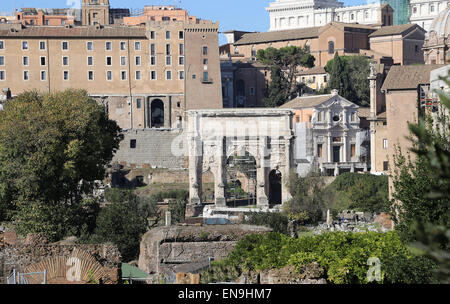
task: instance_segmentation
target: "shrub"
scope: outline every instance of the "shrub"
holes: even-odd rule
[[[257,212],[252,212],[245,221],[246,224],[261,226],[265,226],[271,228],[275,232],[286,234],[288,233],[288,223],[289,221],[286,215],[283,213],[273,212],[275,213]]]
[[[257,271],[266,270],[274,268],[282,268],[288,265],[293,265],[298,270],[312,262],[317,262],[325,271],[325,277],[330,284],[368,284],[367,275],[369,269],[368,262],[369,258],[376,257],[381,261],[381,279],[380,283],[434,283],[433,269],[437,266],[429,258],[415,257],[401,241],[399,236],[396,232],[382,233],[372,232],[362,233],[340,232],[326,233],[319,235],[301,237],[298,239],[290,238],[279,233],[272,232],[265,235],[249,235],[239,242],[226,260],[221,262],[221,268],[226,267],[229,271],[238,269],[239,274],[246,270]],[[215,270],[211,269],[209,273],[210,279],[214,280],[213,274]]]

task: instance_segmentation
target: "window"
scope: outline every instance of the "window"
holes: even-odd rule
[[[179,78],[180,80],[184,80],[184,71],[179,71]]]
[[[312,82],[315,83],[316,81],[316,76],[313,76],[312,78]]]
[[[120,64],[121,66],[125,66],[126,64],[126,57],[125,56],[121,56],[120,59]]]
[[[203,55],[207,55],[208,53],[208,47],[207,46],[203,46],[203,52],[202,50]]]
[[[63,71],[63,80],[67,81],[68,79],[69,81],[69,71]]]
[[[349,19],[354,20],[354,14],[351,14],[351,18]]]
[[[180,56],[184,55],[184,44],[179,44],[179,54]]]
[[[5,45],[4,41],[0,41],[0,48],[1,50],[5,49]]]
[[[323,120],[323,112],[319,112],[318,115],[318,119],[317,120],[318,122],[322,122]]]
[[[183,31],[179,31],[179,37],[180,41],[182,39],[184,39],[184,32]]]
[[[166,71],[166,80],[171,80],[172,78],[172,72],[170,71]]]
[[[169,66],[171,65],[171,56],[166,56],[166,65]]]
[[[28,66],[29,64],[29,57],[26,56],[21,58],[23,58],[23,66]]]
[[[0,66],[4,66],[5,64],[5,57],[4,56],[0,56]]]
[[[383,171],[388,171],[389,169],[389,164],[386,160],[384,163],[383,161]]]
[[[255,95],[255,88],[254,87],[250,87],[250,95],[253,96]]]
[[[0,80],[5,80],[5,72],[6,71],[2,70],[0,72]]]
[[[62,50],[68,50],[69,48],[69,46],[67,41],[63,41],[65,42],[62,42]]]
[[[140,66],[141,64],[141,57],[140,56],[136,56],[135,59],[135,64],[136,66]]]
[[[434,5],[431,5],[430,8],[430,12],[434,12],[435,10]]]
[[[415,52],[418,53],[419,51],[419,46],[417,45],[415,45]]]
[[[45,25],[49,25],[49,20],[45,20]]]
[[[40,57],[40,64],[41,66],[45,66],[46,64],[46,57]]]
[[[39,46],[40,50],[45,50],[46,49],[46,45],[45,41],[40,41]]]
[[[306,52],[309,53],[310,53],[310,44],[308,43],[306,43],[305,48]]]
[[[203,81],[209,81],[209,75],[207,71],[203,72]]]
[[[107,76],[107,80],[110,81],[112,80],[112,71],[107,71],[106,76]]]
[[[156,51],[155,44],[151,44],[150,47],[150,53],[151,55],[155,55]]]
[[[184,56],[179,56],[179,63],[178,61],[179,65],[184,65]]]
[[[388,140],[387,139],[383,139],[383,149],[388,149]]]
[[[28,50],[29,46],[28,48],[28,41],[22,41],[22,50]]]
[[[351,144],[351,156],[352,158],[356,156],[356,146],[355,144]]]
[[[142,104],[142,99],[141,98],[137,98],[136,103],[136,108],[140,109]]]
[[[40,74],[40,79],[41,81],[45,81],[46,79],[46,71],[41,71]]]
[[[92,66],[93,64],[93,57],[92,56],[88,56],[87,59],[87,64],[88,66]]]
[[[107,58],[106,56],[106,64],[107,66],[111,66],[112,64],[112,57],[108,56]]]
[[[323,79],[324,83],[328,82],[327,81],[327,76],[324,76]]]
[[[135,80],[141,80],[141,70],[140,72],[139,70],[135,72]]]
[[[165,34],[166,39],[171,39],[171,32],[170,31],[166,31],[166,36]]]
[[[88,51],[92,51],[93,49],[93,42],[89,41],[88,43],[87,41],[87,49]]]
[[[155,56],[151,56],[150,59],[150,65],[154,66],[155,64],[156,66],[156,57]]]
[[[23,79],[24,81],[28,81],[29,79],[29,71],[23,71]]]
[[[351,114],[351,120],[352,122],[356,122],[356,113],[354,112],[352,113]]]
[[[137,51],[141,50],[141,43],[139,42],[135,42],[135,50]]]
[[[166,55],[171,55],[171,45],[170,44],[166,44]]]
[[[329,41],[328,44],[328,53],[330,54],[334,54],[335,50],[334,49],[334,43],[333,41]]]
[[[106,42],[105,44],[105,48],[107,51],[111,51],[112,49],[112,42]]]
[[[150,39],[155,39],[155,31],[151,31],[150,34]]]
[[[208,59],[204,58],[206,59],[203,59],[203,64],[206,65],[208,64]]]
[[[137,145],[137,143],[136,139],[131,139],[130,142],[130,147],[131,149],[135,149]]]
[[[300,117],[298,116],[296,116],[296,123],[299,123],[300,121]]]
[[[323,146],[322,144],[318,144],[317,147],[317,157],[322,158],[323,156]]]
[[[120,42],[120,50],[123,50],[121,51],[126,50],[126,42],[122,42],[124,41]]]
[[[156,71],[150,71],[150,76],[151,80],[156,80]]]
[[[94,81],[94,72],[92,71],[88,71],[88,80],[92,81],[93,79]]]
[[[126,71],[121,71],[121,80],[126,80],[127,79],[127,75]]]
[[[417,12],[417,7],[413,7],[413,13],[416,14]]]
[[[64,66],[68,66],[69,64],[69,57],[65,56],[63,56],[63,64]]]

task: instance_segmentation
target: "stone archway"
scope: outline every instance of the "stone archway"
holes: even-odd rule
[[[154,99],[156,100],[151,101],[151,127],[154,128],[163,128],[165,124],[164,107],[164,103],[163,101],[159,99]]]
[[[269,172],[269,203],[272,204],[281,204],[282,202],[282,173],[278,170],[276,169]]]
[[[292,165],[293,133],[292,111],[284,109],[226,109],[222,110],[192,110],[187,112],[187,128],[189,159],[190,205],[200,205],[202,201],[202,172],[206,172],[205,168],[210,168],[215,178],[215,202],[216,206],[226,207],[226,165],[228,157],[237,153],[247,152],[254,157],[256,164],[256,202],[258,206],[269,206],[268,194],[270,189],[269,180],[269,168],[277,168],[282,173],[281,188],[281,202],[286,202],[291,198],[287,186],[287,178]]]

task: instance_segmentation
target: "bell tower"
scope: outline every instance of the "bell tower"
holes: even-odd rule
[[[110,25],[110,18],[109,11],[110,7],[109,0],[82,0],[82,25],[97,25],[95,24],[104,25]]]

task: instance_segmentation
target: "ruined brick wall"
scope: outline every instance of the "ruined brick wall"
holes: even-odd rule
[[[169,277],[173,276],[177,273],[194,273],[203,268],[207,267],[209,263],[209,258],[214,258],[214,260],[219,260],[225,258],[232,251],[239,240],[250,234],[268,233],[271,229],[265,227],[244,225],[211,225],[209,226],[182,226],[160,227],[153,229],[145,234],[142,239],[140,247],[139,268],[149,273],[158,275],[163,274]]]
[[[27,239],[18,238],[13,242],[5,242],[2,246],[0,243],[0,274],[4,275],[0,279],[0,284],[5,282],[6,276],[14,269],[19,272],[36,271],[43,271],[43,269],[36,268],[36,264],[48,265],[52,265],[52,269],[47,269],[47,271],[57,272],[55,261],[66,259],[73,256],[86,256],[82,263],[88,262],[92,265],[98,263],[101,268],[102,275],[97,277],[97,279],[102,276],[103,282],[116,283],[120,280],[121,256],[116,245],[110,244],[91,244],[87,245],[54,243],[51,244],[45,243],[45,241],[27,238]],[[59,263],[62,268],[67,269],[67,265]]]

